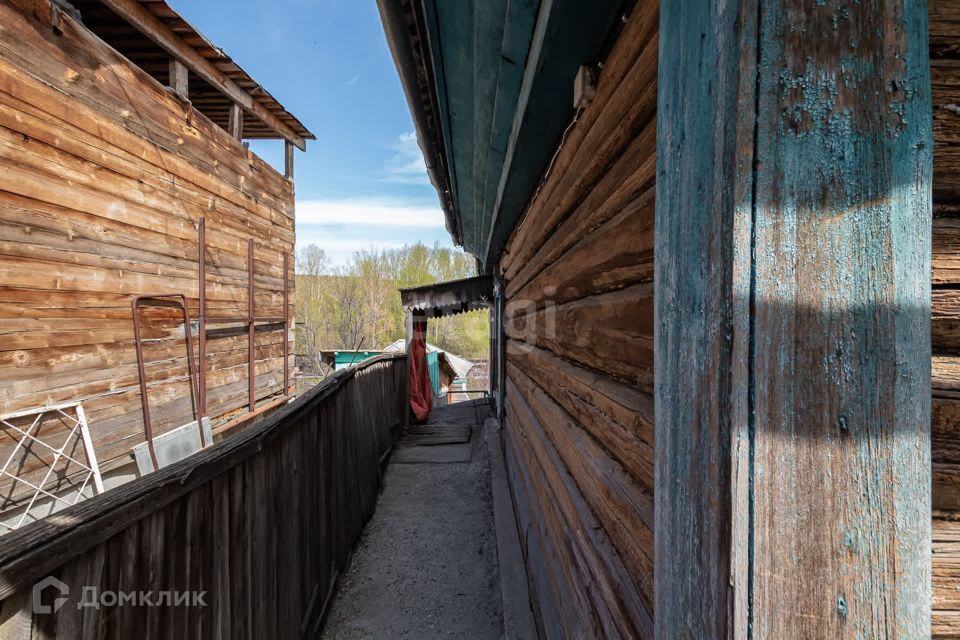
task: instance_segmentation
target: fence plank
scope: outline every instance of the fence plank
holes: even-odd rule
[[[316,624],[322,607],[311,603],[315,590],[323,599],[374,509],[380,482],[380,457],[391,445],[405,405],[398,401],[404,385],[405,355],[378,356],[333,376],[249,430],[148,477],[123,486],[19,530],[0,540],[0,594],[5,618],[31,620],[31,625],[19,625],[8,638],[23,638],[69,630],[82,637],[127,638],[135,628],[145,637],[208,637],[221,638],[296,637]],[[77,607],[86,586],[113,592],[150,591],[155,602],[161,592],[206,591],[206,607],[180,605],[145,609],[138,606]],[[64,581],[70,589],[70,600],[58,612],[32,614],[30,596],[34,584],[49,575]]]

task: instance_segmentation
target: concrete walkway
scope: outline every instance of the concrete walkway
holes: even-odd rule
[[[443,456],[444,448],[464,447],[464,443],[417,447],[425,456],[394,456],[386,471],[383,490],[374,515],[365,530],[348,569],[342,577],[324,627],[323,638],[335,639],[442,638],[500,639],[504,635],[502,605],[490,478],[490,463],[482,416],[472,427],[468,448],[469,462],[396,462],[397,458],[404,460],[425,459],[436,453],[436,459],[463,459],[468,456]]]

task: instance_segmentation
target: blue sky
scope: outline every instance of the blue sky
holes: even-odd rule
[[[319,138],[308,143],[306,155],[298,151],[295,164],[297,199],[297,246],[316,243],[341,265],[358,249],[394,247],[418,241],[451,246],[435,191],[429,184],[402,89],[384,36],[375,0],[169,0],[179,13],[226,52]],[[274,166],[282,166],[282,141],[252,142],[251,148]]]

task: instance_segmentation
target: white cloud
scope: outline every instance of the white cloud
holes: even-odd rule
[[[359,80],[361,76],[360,74],[357,74],[345,82],[345,85],[355,85]]]
[[[444,216],[439,206],[428,207],[399,204],[377,199],[342,199],[340,200],[308,200],[298,201],[296,205],[296,220],[298,225],[366,225],[433,228],[444,228]]]
[[[386,180],[394,183],[431,186],[427,173],[425,162],[414,132],[406,132],[399,135],[396,141],[389,146],[394,152],[394,156],[388,161]]]

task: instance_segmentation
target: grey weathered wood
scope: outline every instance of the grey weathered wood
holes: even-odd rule
[[[294,179],[295,157],[295,148],[293,144],[288,141],[285,141],[284,146],[285,155],[284,156],[284,176],[292,181]]]
[[[655,616],[657,638],[746,638],[747,606],[746,482],[740,470],[748,459],[738,443],[747,441],[746,416],[747,381],[743,369],[747,360],[749,274],[740,264],[749,260],[749,206],[752,141],[752,87],[755,75],[756,6],[748,2],[721,5],[682,1],[661,10],[655,241]]]
[[[930,635],[930,293],[931,127],[925,3],[893,2],[872,6],[761,0],[726,6],[680,1],[662,7],[656,229],[656,616],[657,637],[781,637],[918,638]]]
[[[230,108],[228,124],[228,130],[229,134],[238,140],[243,140],[243,111],[239,104],[233,103]]]
[[[526,564],[523,558],[514,507],[507,476],[503,439],[499,423],[496,418],[488,418],[484,423],[490,460],[491,494],[496,536],[504,630],[504,637],[514,640],[536,640],[538,637],[530,600]]]
[[[177,59],[171,58],[169,62],[169,86],[177,93],[185,98],[189,97],[189,72],[187,67]]]
[[[301,625],[315,626],[319,609],[309,607],[314,589],[327,594],[336,570],[342,566],[376,503],[380,479],[380,455],[392,445],[392,427],[400,420],[397,398],[404,384],[405,358],[391,355],[371,359],[333,376],[249,430],[156,473],[79,504],[0,539],[0,596],[7,625],[0,625],[5,638],[30,638],[49,628],[64,637],[128,638],[207,637],[298,637]],[[85,585],[103,590],[208,590],[207,607],[76,607]],[[34,583],[47,575],[55,575],[70,586],[71,601],[54,615],[32,614],[28,597]]]

